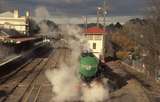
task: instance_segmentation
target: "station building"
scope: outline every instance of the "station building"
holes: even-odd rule
[[[102,56],[103,53],[104,48],[103,50],[104,46],[103,48],[104,45],[104,35],[106,34],[106,30],[105,32],[102,28],[94,27],[89,27],[91,28],[87,28],[85,31],[85,35],[88,41],[89,47],[96,57],[99,58],[101,54]]]
[[[27,34],[28,30],[29,22],[28,20],[30,15],[28,10],[27,12],[26,10],[26,12],[25,16],[21,16],[19,15],[19,11],[18,10],[14,10],[13,12],[8,11],[8,12],[1,13],[0,16],[0,28],[9,29],[14,29],[20,32],[20,33]]]

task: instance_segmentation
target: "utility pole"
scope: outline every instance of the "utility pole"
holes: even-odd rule
[[[100,14],[100,10],[102,10],[102,8],[101,7],[97,7],[97,28],[99,28],[99,22]]]
[[[103,24],[104,22],[103,27],[104,32],[103,39],[103,55],[104,59],[105,57],[106,48],[105,50],[106,45],[105,47],[106,43],[106,16],[107,12],[106,7],[106,0],[104,0],[103,7]]]
[[[106,0],[104,0],[103,7],[103,14],[104,20],[103,18],[104,26],[104,32],[106,29],[106,16],[107,12],[106,7]]]
[[[87,16],[82,16],[83,23],[84,27],[84,31],[87,31],[88,25],[88,20]]]
[[[85,20],[85,28],[87,32],[88,24],[88,19],[86,15]]]
[[[102,58],[104,61],[106,49],[105,50],[106,45],[105,47],[106,43],[106,17],[107,11],[106,4],[106,0],[104,0],[104,1],[101,7],[97,7],[97,28],[99,28],[99,21],[100,15],[102,15],[103,19],[103,37],[102,41],[103,39],[102,43],[103,49],[102,50],[102,54],[103,58]],[[103,14],[101,14],[101,13],[102,13]]]

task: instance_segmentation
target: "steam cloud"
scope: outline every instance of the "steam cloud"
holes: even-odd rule
[[[82,87],[83,97],[82,95],[82,100],[86,102],[101,102],[110,98],[107,96],[109,96],[109,92],[107,91],[110,90],[106,88],[109,88],[107,86],[107,82],[102,83],[104,84],[100,83],[99,83],[95,81],[94,80],[91,84],[91,88],[87,87]]]
[[[38,22],[42,20],[46,19],[51,16],[49,14],[49,13],[47,9],[47,8],[44,7],[44,6],[40,6],[36,8],[34,12],[35,12],[35,20]]]
[[[68,25],[65,26],[60,26],[60,31],[62,31],[63,32],[61,36],[63,36],[63,40],[57,41],[56,45],[57,49],[59,47],[67,47],[72,50],[71,53],[70,57],[67,62],[61,62],[59,63],[60,68],[56,69],[50,70],[47,71],[46,74],[51,83],[52,83],[53,87],[53,92],[57,95],[52,99],[55,101],[62,102],[68,100],[68,101],[73,100],[80,100],[78,99],[80,95],[80,90],[78,90],[76,86],[79,85],[80,81],[78,78],[78,73],[76,73],[77,71],[78,65],[79,67],[78,59],[80,55],[81,42],[82,44],[84,41],[84,40],[80,40],[81,37],[83,39],[82,32],[81,34],[81,30],[79,27]]]
[[[60,61],[57,66],[58,66],[58,68],[52,69],[48,69],[45,74],[46,74],[46,76],[51,83],[53,87],[52,90],[53,94],[53,98],[52,101],[55,102],[74,101],[78,101],[93,102],[102,101],[106,99],[108,99],[108,95],[107,82],[103,83],[104,84],[95,81],[91,83],[91,87],[90,87],[86,85],[84,86],[80,79],[79,72],[78,74],[79,68],[79,57],[81,53],[81,50],[88,49],[87,42],[87,41],[84,36],[81,28],[75,25],[61,25],[57,28],[59,29],[57,32],[50,30],[48,26],[46,25],[42,25],[41,30],[43,33],[48,34],[52,34],[53,38],[61,38],[55,41],[57,42],[52,43],[52,44],[55,49],[58,48],[67,48],[71,50],[70,54],[67,59],[67,61],[65,60]],[[45,10],[47,9],[43,10],[45,15],[49,15],[48,12],[48,11]],[[41,13],[41,9],[36,10],[37,13]],[[47,12],[46,14],[45,11]]]
[[[78,100],[88,102],[93,102],[102,101],[106,99],[108,99],[108,90],[106,86],[104,85],[107,85],[107,82],[103,84],[101,83],[96,82],[96,81],[91,83],[91,87],[85,86],[83,86],[78,74],[79,64],[79,57],[81,53],[81,48],[85,47],[87,42],[82,34],[82,30],[78,27],[74,25],[65,25],[61,26],[60,27],[60,32],[61,30],[63,40],[57,41],[56,45],[57,49],[59,47],[66,47],[70,49],[71,49],[71,54],[67,62],[62,61],[62,62],[59,63],[59,68],[55,69],[51,69],[47,70],[46,75],[49,80],[52,84],[53,86],[53,90],[52,90],[55,94],[53,98],[53,101],[57,102],[72,101],[76,101]]]

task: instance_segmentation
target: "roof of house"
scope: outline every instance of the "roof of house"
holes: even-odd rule
[[[88,28],[85,32],[86,35],[102,35],[106,32],[101,28],[95,27],[92,27]]]

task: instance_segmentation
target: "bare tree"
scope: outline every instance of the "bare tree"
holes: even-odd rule
[[[156,77],[157,75],[157,73],[160,69],[160,58],[159,60],[160,52],[160,8],[159,4],[160,6],[160,1],[158,0],[151,0],[150,4],[151,6],[149,7],[151,7],[149,12],[149,16],[147,18],[148,23],[147,21],[147,23],[142,29],[144,33],[142,34],[144,34],[143,39],[143,46],[148,52],[148,53],[144,61],[149,68],[150,71],[153,76]]]
[[[158,0],[151,0],[151,2],[149,2],[150,6],[150,8],[148,12],[148,15],[146,16],[144,24],[139,23],[133,24],[129,24],[131,23],[124,25],[127,26],[123,28],[124,32],[127,32],[128,36],[130,36],[131,39],[135,41],[141,51],[142,58],[143,58],[142,62],[146,65],[147,71],[149,71],[149,76],[152,76],[153,78],[157,78],[157,73],[160,72],[160,5],[160,1]]]

